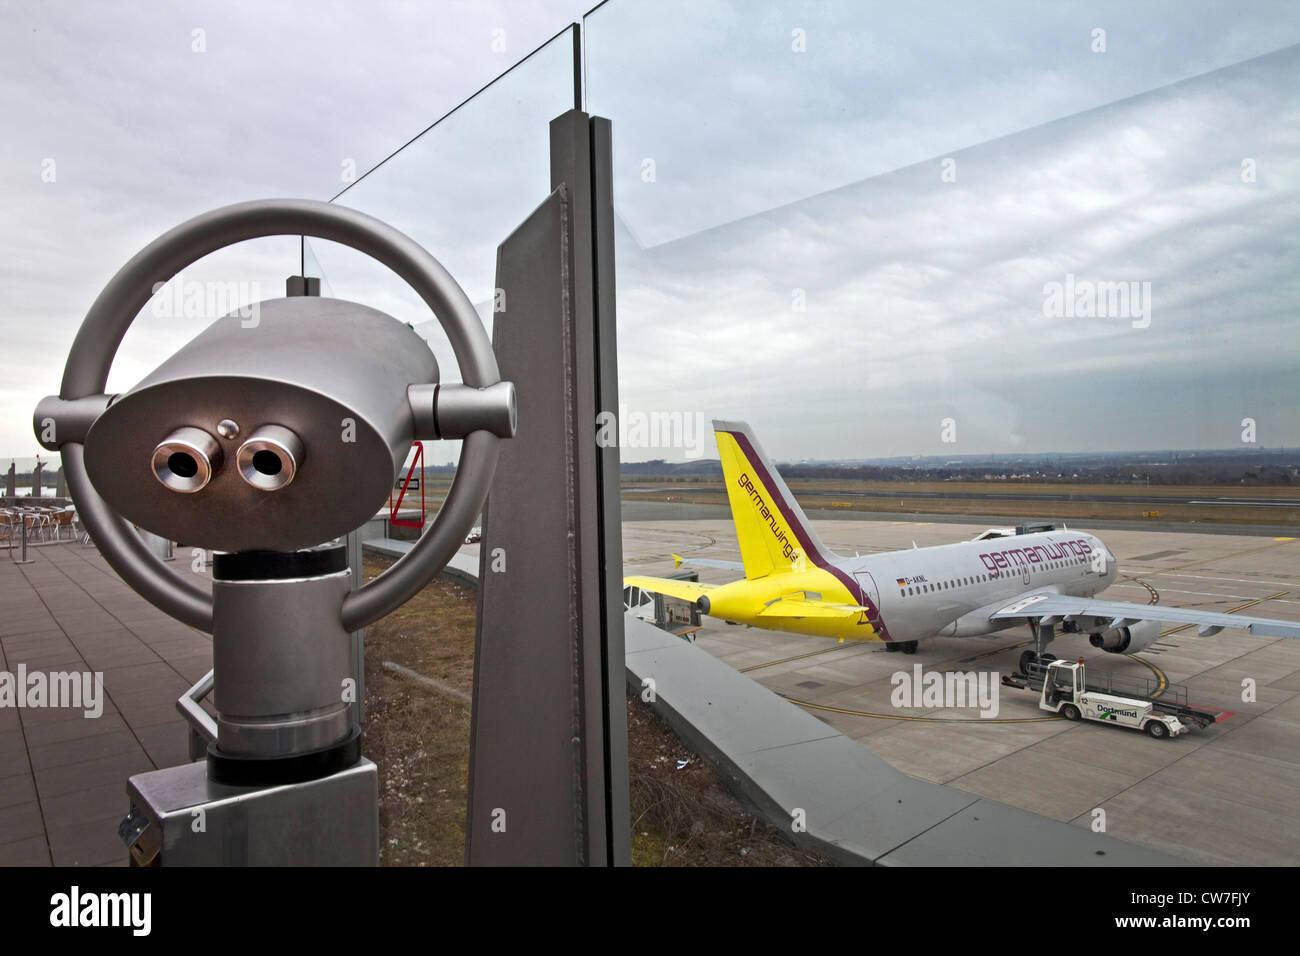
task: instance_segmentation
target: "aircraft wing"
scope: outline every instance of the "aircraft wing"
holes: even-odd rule
[[[1260,635],[1300,638],[1300,622],[1295,622],[1168,606],[1103,600],[1040,592],[1024,595],[990,615],[991,620],[1042,618],[1064,619],[1086,617],[1110,620],[1110,626],[1129,626],[1140,621],[1154,621],[1198,625],[1200,636],[1211,636],[1226,628],[1238,628]]]
[[[695,602],[702,595],[715,586],[686,581],[643,576],[630,576],[624,578],[624,586],[631,586],[691,602]]]
[[[693,558],[685,558],[672,554],[676,568],[684,564],[703,567],[739,571],[743,572],[745,566],[740,562],[728,561],[715,559]]]
[[[797,594],[779,599],[766,606],[757,616],[765,618],[802,618],[841,619],[855,617],[868,609],[857,605],[843,604],[805,598],[800,591]]]

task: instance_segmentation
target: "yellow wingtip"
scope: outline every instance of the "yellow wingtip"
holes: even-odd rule
[[[674,561],[674,569],[679,568],[683,562],[683,558],[676,554],[671,554]]]

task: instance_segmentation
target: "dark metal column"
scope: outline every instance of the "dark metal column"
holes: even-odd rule
[[[617,409],[617,377],[614,333],[612,204],[609,188],[609,124],[573,110],[551,123],[552,193],[498,250],[497,284],[505,306],[494,318],[494,343],[503,376],[515,381],[520,419],[515,441],[503,450],[484,514],[471,745],[467,859],[471,865],[615,865],[629,862],[624,657],[621,590],[622,569],[617,447],[597,447],[596,412]]]
[[[621,514],[620,454],[617,442],[597,449],[599,545],[603,579],[602,640],[606,714],[606,744],[609,841],[612,865],[630,865],[630,817],[626,709],[626,664],[622,594],[623,568]],[[590,121],[590,142],[594,294],[594,327],[597,386],[597,410],[617,417],[619,410],[615,283],[614,216],[612,189],[612,128],[610,120],[593,116]]]

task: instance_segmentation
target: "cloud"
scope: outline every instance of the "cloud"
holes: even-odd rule
[[[7,135],[0,139],[0,201],[6,228],[0,232],[0,324],[7,342],[0,366],[0,451],[17,456],[36,452],[29,417],[39,398],[57,390],[67,350],[87,308],[113,273],[148,242],[185,219],[226,203],[278,195],[327,199],[341,189],[344,159],[365,171],[575,17],[586,3],[461,0],[436,4],[305,2],[267,4],[248,0],[170,4],[129,2],[6,6],[0,43],[0,106]],[[271,296],[282,294],[284,278],[299,269],[299,244],[293,240],[260,240],[217,253],[185,272],[194,281],[258,283]],[[204,320],[161,321],[146,311],[126,339],[109,385],[125,389],[204,327]],[[455,192],[476,178],[473,165],[463,165],[451,176],[422,183],[428,193]],[[54,160],[55,182],[42,182],[43,160]],[[195,29],[203,30],[205,53],[193,52]],[[504,30],[502,52],[492,49],[496,29]]]
[[[967,148],[947,150],[918,163],[645,249],[636,240],[655,231],[624,206],[619,211],[639,231],[623,230],[618,247],[622,397],[634,408],[702,409],[720,417],[750,417],[774,435],[766,444],[793,458],[980,452],[1222,447],[1238,443],[1242,416],[1270,422],[1266,445],[1300,445],[1300,418],[1289,393],[1297,369],[1295,243],[1300,219],[1299,102],[1288,79],[1300,65],[1300,48],[1293,48]],[[1151,283],[1153,311],[1149,329],[1121,319],[1045,317],[1044,286],[1069,274],[1088,281]],[[669,195],[653,216],[672,225],[691,214]],[[940,444],[940,420],[958,420],[958,444]],[[616,183],[616,200],[641,186],[626,168]],[[956,182],[942,182],[940,158],[955,158]],[[1255,158],[1258,181],[1242,182],[1242,157]],[[699,160],[704,181],[720,174],[713,164]],[[806,297],[806,312],[791,309],[796,288]],[[772,160],[772,180],[784,160]]]
[[[1300,444],[1294,400],[1300,105],[1293,91],[1300,29],[1283,5],[1125,5],[920,4],[897,8],[794,2],[760,8],[729,2],[645,4],[613,0],[586,21],[588,107],[614,121],[621,394],[631,408],[750,418],[781,458],[1233,445],[1243,416],[1256,417],[1264,444]],[[84,4],[75,19],[41,7],[14,7],[0,42],[0,106],[13,133],[0,142],[0,195],[8,227],[0,236],[0,311],[8,344],[0,373],[0,449],[34,451],[27,419],[38,398],[56,388],[67,346],[94,295],[121,264],[165,229],[212,206],[265,195],[333,196],[346,160],[364,171],[582,9],[555,3],[373,4],[360,17],[350,4]],[[340,201],[388,220],[430,248],[488,315],[497,245],[549,191],[546,122],[569,104],[568,40],[510,74],[348,191]],[[423,305],[383,268],[325,242],[310,247],[331,290],[422,326],[449,380],[456,379],[452,357]],[[1150,329],[1119,320],[1045,317],[1043,285],[1065,279],[1151,282],[1154,309]],[[186,270],[187,280],[253,284],[273,296],[298,265],[299,245],[290,239],[240,244]],[[127,337],[109,385],[124,389],[200,330],[205,321],[145,314]],[[939,421],[958,419],[958,445],[939,444]],[[491,51],[492,29],[505,27],[508,53]],[[57,161],[57,182],[41,183],[42,160]],[[1090,49],[1096,27],[1108,31],[1105,54]],[[956,182],[941,181],[942,159],[955,159]],[[1257,181],[1242,182],[1242,159],[1256,162]],[[207,52],[192,53],[193,30],[202,28]],[[805,31],[806,53],[793,52],[792,30]],[[643,181],[643,159],[655,160],[655,181]],[[429,459],[444,462],[456,449],[444,444]]]

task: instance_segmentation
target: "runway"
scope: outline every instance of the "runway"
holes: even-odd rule
[[[705,617],[696,645],[815,715],[907,773],[1086,828],[1104,825],[1107,834],[1204,864],[1300,865],[1300,640],[1258,637],[1230,628],[1213,637],[1199,638],[1194,627],[1165,626],[1160,640],[1138,655],[1109,655],[1089,647],[1086,636],[1066,635],[1049,648],[1058,657],[1084,656],[1091,672],[1150,678],[1155,686],[1187,685],[1190,702],[1233,713],[1221,723],[1168,740],[1154,740],[1139,732],[1087,722],[1070,723],[1037,709],[1037,694],[1000,686],[1000,674],[1011,672],[1030,635],[1020,628],[987,638],[923,640],[916,656],[887,653],[880,644],[855,644],[736,626]],[[1121,579],[1102,596],[1115,600],[1187,606],[1300,621],[1300,536],[1110,529],[1071,523],[1071,528],[1097,533],[1120,560]],[[643,510],[624,505],[623,556],[628,573],[660,575],[672,570],[671,555],[739,560],[733,526],[723,508],[693,519],[663,519],[671,504],[658,507],[654,520],[635,520]],[[809,515],[827,545],[839,554],[869,553],[969,540],[981,529],[965,523],[918,520],[821,520]],[[996,718],[981,718],[976,708],[894,707],[895,672],[910,672],[916,663],[926,671],[989,671],[1000,688]],[[700,568],[700,580],[719,584],[735,577],[731,571]],[[703,506],[678,506],[677,514],[701,515]],[[986,527],[1005,527],[1006,519],[984,519]]]

